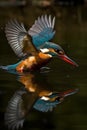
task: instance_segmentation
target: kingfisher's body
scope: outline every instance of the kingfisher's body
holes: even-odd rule
[[[41,68],[47,64],[52,58],[52,57],[57,56],[61,59],[75,66],[79,66],[67,56],[62,48],[57,44],[48,41],[52,39],[55,33],[54,28],[55,20],[55,16],[52,20],[51,17],[52,16],[47,17],[47,15],[39,17],[38,17],[33,26],[27,31],[22,23],[20,24],[15,20],[8,22],[5,29],[6,36],[9,43],[11,47],[15,53],[20,59],[21,60],[17,63],[12,65],[2,66],[0,66],[0,68],[1,68],[10,72],[13,71],[15,71],[21,73],[19,77],[19,81],[24,85],[28,92],[29,97],[28,102],[25,109],[25,104],[23,104],[23,100],[22,97],[24,96],[25,92],[26,91],[21,91],[21,90],[14,94],[14,95],[9,103],[7,110],[6,117],[6,123],[10,128],[12,127],[13,129],[18,128],[18,127],[23,125],[24,118],[32,107],[40,111],[45,112],[50,111],[66,97],[73,94],[77,92],[77,89],[69,90],[62,92],[55,92],[48,90],[47,91],[47,86],[46,86],[46,90],[44,87],[41,87],[40,83],[37,83],[36,78],[37,77],[35,74],[35,76],[31,74],[27,75],[28,74],[23,72],[28,72],[40,69]],[[46,85],[46,84],[44,80],[43,81],[45,85]],[[38,78],[39,79],[42,77]],[[27,107],[27,111],[26,109]]]
[[[17,65],[16,70],[18,72],[27,72],[40,69],[42,67],[48,63],[51,59],[52,58],[49,54],[45,54],[41,52],[40,52],[35,56],[29,56],[27,59],[23,60]]]
[[[30,71],[40,69],[40,68],[48,63],[52,57],[57,56],[61,59],[73,65],[78,66],[77,64],[68,57],[65,54],[64,50],[57,44],[48,41],[52,39],[55,33],[54,28],[55,20],[55,16],[52,20],[51,17],[52,16],[47,17],[47,15],[39,17],[38,17],[37,21],[36,19],[34,24],[27,32],[22,22],[20,25],[16,20],[10,21],[6,24],[5,31],[7,39],[11,47],[17,56],[21,59],[20,62],[17,63],[13,65],[4,66],[0,66],[0,68],[4,69],[8,71],[12,70],[16,70],[18,72]],[[28,58],[25,58],[26,57]]]

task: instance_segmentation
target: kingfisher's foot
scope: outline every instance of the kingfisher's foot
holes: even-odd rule
[[[48,67],[44,67],[40,68],[40,73],[47,73],[51,71],[52,71],[52,69]]]

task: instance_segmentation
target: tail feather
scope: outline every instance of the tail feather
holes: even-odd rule
[[[5,66],[1,65],[0,68],[1,69],[2,69],[9,72],[10,73],[14,73],[15,75],[16,71],[16,67],[20,64],[21,61],[15,64]]]
[[[7,70],[8,70],[8,66],[0,66],[0,69]]]
[[[1,66],[0,65],[0,69],[7,70],[5,71],[15,70],[16,66],[15,64],[13,65]]]

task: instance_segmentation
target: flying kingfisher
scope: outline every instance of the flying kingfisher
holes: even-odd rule
[[[52,57],[56,56],[68,63],[74,65],[74,66],[78,66],[76,63],[67,56],[62,48],[57,44],[48,41],[52,39],[55,33],[54,28],[55,21],[55,17],[52,19],[51,15],[48,16],[46,15],[40,17],[38,17],[38,18],[30,29],[27,32],[26,30],[23,23],[20,23],[16,20],[12,20],[7,23],[5,29],[5,31],[8,42],[15,53],[21,60],[17,63],[12,65],[2,66],[0,66],[0,68],[4,69],[8,71],[14,70],[18,72],[27,72],[40,69],[42,67],[46,65],[52,58]]]
[[[71,89],[59,92],[55,91],[52,90],[49,85],[40,73],[22,73],[22,75],[19,75],[18,80],[20,82],[25,86],[16,91],[8,103],[8,105],[5,114],[5,124],[10,128],[14,130],[15,128],[18,129],[18,128],[23,126],[23,123],[27,115],[28,117],[29,115],[29,113],[32,108],[33,108],[39,111],[44,112],[52,111],[57,105],[64,101],[64,99],[70,95],[72,95],[78,92],[78,89]]]

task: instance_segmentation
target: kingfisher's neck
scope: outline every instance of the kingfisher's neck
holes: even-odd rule
[[[46,59],[51,59],[53,57],[49,54],[47,54],[40,52],[39,52],[38,56],[40,56],[38,57],[45,60]]]

